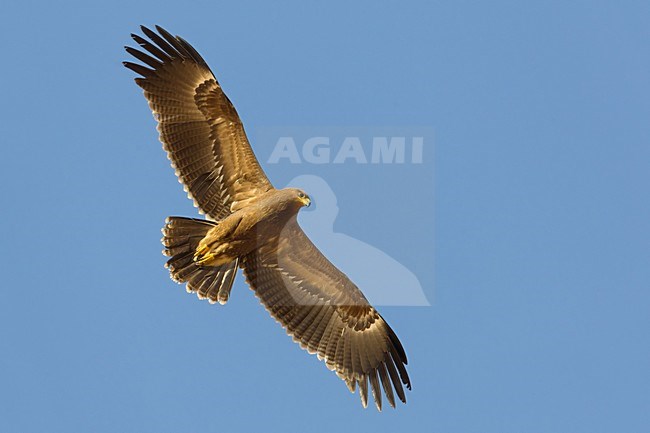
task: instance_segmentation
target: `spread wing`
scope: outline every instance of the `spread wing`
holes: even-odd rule
[[[206,63],[194,48],[182,38],[173,36],[156,25],[158,34],[143,26],[142,31],[150,40],[131,34],[143,50],[126,47],[126,51],[147,66],[124,61],[125,66],[142,76],[134,80],[142,89],[157,122],[160,138],[179,179],[199,210],[215,220],[222,219],[233,211],[246,205],[250,200],[273,187],[261,168],[250,146],[239,116]]]
[[[377,408],[381,410],[382,397],[380,381],[391,407],[395,405],[393,388],[402,402],[406,401],[402,384],[411,389],[410,381],[405,367],[407,360],[404,350],[396,335],[380,315],[368,302],[362,293],[347,277],[322,255],[301,229],[294,217],[285,227],[280,236],[245,257],[241,265],[249,283],[265,307],[303,349],[317,356],[346,383],[352,393],[358,384],[362,405],[367,406],[369,383]]]

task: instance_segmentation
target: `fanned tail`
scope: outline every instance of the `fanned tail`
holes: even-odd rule
[[[218,302],[223,305],[228,301],[237,270],[239,259],[220,266],[201,266],[194,261],[194,255],[199,242],[204,238],[208,231],[218,224],[211,221],[181,217],[168,217],[162,230],[164,236],[161,241],[165,247],[163,255],[170,257],[165,266],[170,272],[171,279],[179,283],[187,283],[187,291],[197,293],[199,299],[208,299],[210,303]]]

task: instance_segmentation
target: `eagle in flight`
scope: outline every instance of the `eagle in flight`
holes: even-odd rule
[[[188,42],[156,25],[157,33],[143,26],[143,36],[131,35],[141,49],[125,47],[126,51],[142,63],[124,62],[125,66],[140,75],[134,80],[142,89],[157,122],[160,139],[178,178],[197,208],[207,219],[168,217],[162,230],[164,253],[169,259],[166,264],[173,280],[186,284],[187,292],[196,292],[199,298],[222,304],[227,303],[238,268],[242,268],[246,280],[263,305],[303,349],[317,356],[344,381],[352,393],[358,387],[362,405],[367,407],[369,387],[377,408],[382,408],[382,389],[390,405],[395,408],[395,393],[401,402],[406,402],[404,387],[412,389],[406,369],[407,358],[400,341],[384,319],[369,303],[359,288],[318,250],[298,225],[297,214],[302,207],[310,205],[310,198],[304,191],[292,188],[275,189],[263,171],[252,150],[237,112],[203,58]]]

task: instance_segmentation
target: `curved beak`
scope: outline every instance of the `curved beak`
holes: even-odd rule
[[[311,204],[311,199],[307,196],[301,199],[302,202],[305,207],[309,207]]]

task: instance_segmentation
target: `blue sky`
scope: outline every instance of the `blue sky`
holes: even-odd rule
[[[368,2],[329,2],[317,5],[295,2],[113,2],[99,6],[84,2],[13,2],[4,6],[0,27],[3,52],[0,108],[3,164],[0,172],[3,288],[0,305],[0,431],[192,432],[305,430],[518,433],[645,431],[650,423],[650,199],[650,7],[647,2],[396,2],[381,6]],[[432,305],[428,307],[381,307],[381,312],[401,338],[409,356],[413,390],[396,410],[364,410],[339,379],[285,336],[239,277],[227,306],[210,306],[171,282],[163,267],[159,229],[166,215],[195,215],[162,151],[145,100],[120,61],[127,59],[122,47],[140,24],[159,24],[189,40],[204,55],[240,113],[261,160],[271,155],[270,131],[432,127],[423,165],[264,164],[277,187],[302,174],[323,176],[336,194],[339,211],[333,230],[383,250],[416,274]]]

